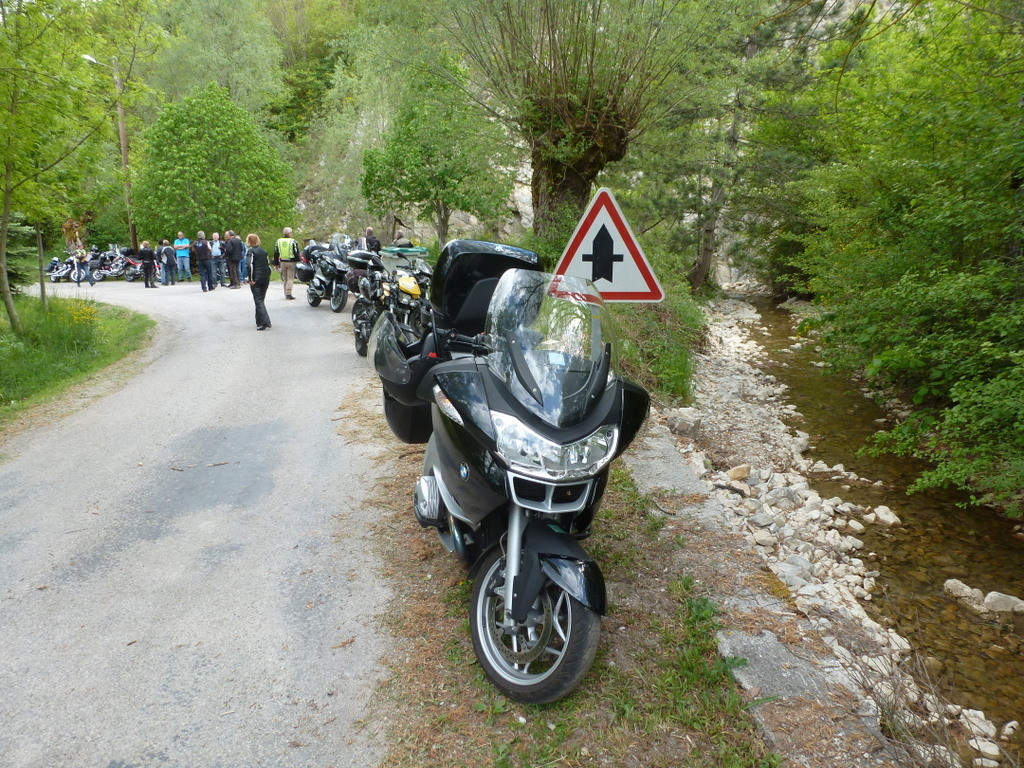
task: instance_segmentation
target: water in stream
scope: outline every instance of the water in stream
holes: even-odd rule
[[[905,458],[861,456],[857,451],[878,428],[886,414],[845,376],[827,374],[813,364],[818,359],[811,343],[794,350],[792,316],[765,301],[753,301],[770,335],[760,336],[754,329],[754,338],[767,349],[770,360],[761,367],[789,387],[789,399],[805,419],[791,426],[810,433],[812,448],[805,457],[833,466],[840,463],[863,478],[882,481],[884,487],[811,480],[823,499],[834,496],[865,506],[888,505],[904,524],[890,529],[871,525],[863,535],[864,551],[878,554],[881,594],[874,595],[875,620],[895,622],[893,628],[910,641],[921,655],[939,660],[942,671],[933,682],[947,699],[966,707],[983,710],[995,723],[1024,719],[1024,620],[1008,626],[984,619],[943,595],[943,583],[954,577],[974,588],[1024,597],[1024,542],[1012,535],[1012,524],[984,509],[958,506],[964,497],[955,493],[932,492],[907,495],[905,490],[918,473],[921,465]]]

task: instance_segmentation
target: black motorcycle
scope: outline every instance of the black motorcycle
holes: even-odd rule
[[[352,307],[352,321],[357,355],[366,356],[371,333],[378,318],[385,311],[392,286],[392,279],[379,255],[371,251],[355,250],[348,254],[349,271],[345,277],[351,291],[356,291],[356,297]]]
[[[406,442],[427,442],[423,473],[414,491],[414,513],[422,526],[436,528],[444,546],[468,566],[474,582],[469,620],[475,653],[488,678],[508,698],[527,703],[549,703],[568,695],[588,672],[597,650],[606,597],[602,570],[578,542],[589,536],[607,484],[609,465],[632,442],[648,413],[648,392],[618,375],[614,333],[606,306],[591,282],[537,272],[536,253],[490,243],[452,240],[441,253],[431,290],[432,332],[409,344],[391,313],[383,314],[374,330],[371,346],[375,368],[383,383],[385,415],[394,434]]]
[[[307,302],[312,307],[317,307],[325,299],[329,300],[331,310],[336,313],[341,312],[347,304],[349,288],[346,278],[349,268],[346,258],[347,250],[344,246],[312,242],[303,250],[296,268],[296,274],[299,280],[307,285]]]

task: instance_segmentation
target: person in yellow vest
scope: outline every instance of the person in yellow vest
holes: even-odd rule
[[[283,237],[276,241],[273,257],[274,268],[280,271],[284,289],[285,298],[290,300],[295,298],[292,294],[296,268],[296,263],[299,257],[299,248],[297,243],[292,237],[292,228],[286,227],[283,231]]]

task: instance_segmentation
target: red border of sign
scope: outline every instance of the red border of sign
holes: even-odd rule
[[[570,264],[578,255],[583,237],[588,233],[600,210],[607,210],[612,221],[645,282],[648,286],[649,291],[602,291],[601,295],[607,302],[660,302],[664,300],[665,294],[650,265],[643,253],[610,190],[601,187],[597,192],[579,223],[555,270],[555,275],[564,275]]]

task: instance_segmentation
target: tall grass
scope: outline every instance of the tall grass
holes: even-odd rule
[[[47,310],[37,298],[20,296],[15,298],[15,305],[25,327],[25,335],[19,336],[13,332],[5,315],[0,315],[0,418],[39,398],[51,395],[141,347],[147,338],[154,323],[150,318],[120,308],[103,305],[87,300],[50,298]]]

